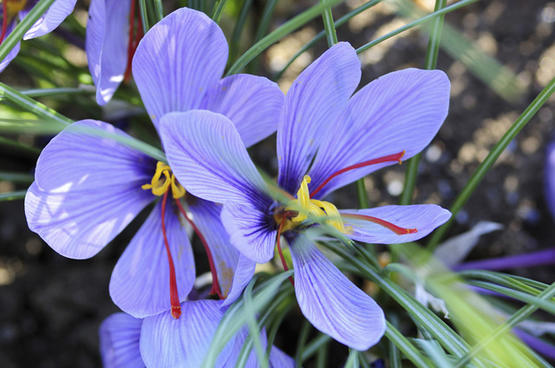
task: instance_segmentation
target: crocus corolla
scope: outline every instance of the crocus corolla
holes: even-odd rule
[[[201,367],[220,321],[223,317],[224,311],[216,300],[196,300],[182,302],[183,316],[177,321],[173,320],[169,313],[165,313],[143,319],[138,319],[124,313],[119,313],[109,316],[102,324],[100,328],[100,349],[104,367],[109,368],[137,367],[176,368]],[[217,361],[217,367],[235,367],[240,353],[247,336],[247,330],[243,329],[233,337],[219,355]],[[276,347],[272,346],[269,357],[269,367],[274,368],[284,368],[295,367],[295,361]],[[255,352],[251,351],[245,367],[259,367]],[[262,332],[260,336],[262,345],[266,345],[266,335]]]
[[[32,39],[46,34],[52,31],[60,25],[63,21],[73,10],[77,0],[55,0],[48,9],[33,25],[23,36],[24,40]],[[37,3],[39,0],[3,0],[1,4],[1,19],[0,44],[4,41],[7,36],[12,32],[16,25],[18,20],[22,20]],[[16,45],[0,63],[0,72],[4,70],[7,66],[17,55],[20,49],[19,41]]]
[[[436,205],[390,206],[367,209],[338,211],[334,204],[321,200],[324,196],[384,166],[395,164],[420,152],[436,134],[447,115],[449,96],[449,80],[443,72],[408,69],[388,74],[365,86],[351,97],[360,80],[361,68],[355,51],[348,43],[339,43],[328,50],[299,75],[287,93],[277,130],[278,185],[291,200],[281,202],[270,196],[271,191],[250,159],[238,132],[229,119],[222,115],[207,111],[194,111],[166,114],[160,124],[161,135],[169,163],[180,182],[193,194],[207,200],[223,203],[222,221],[231,238],[232,244],[245,256],[261,264],[271,259],[282,235],[288,240],[293,262],[295,294],[303,314],[318,329],[354,349],[364,350],[378,342],[385,330],[384,312],[370,297],[359,289],[326,258],[305,230],[318,226],[311,218],[318,218],[353,240],[369,243],[403,243],[422,238],[449,219],[450,212]]]
[[[115,266],[110,283],[110,296],[122,310],[140,319],[170,310],[170,301],[174,317],[180,317],[180,302],[185,300],[193,285],[195,273],[192,251],[182,220],[191,223],[205,247],[214,280],[214,292],[229,303],[238,296],[254,270],[254,262],[240,255],[229,243],[229,237],[220,221],[221,206],[190,195],[176,179],[169,166],[110,138],[87,134],[87,128],[126,138],[126,133],[104,122],[84,119],[71,125],[51,140],[38,159],[34,180],[25,197],[25,212],[30,229],[39,234],[55,251],[69,258],[82,259],[94,256],[118,234],[150,203],[159,199],[150,215],[132,240]],[[159,116],[172,111],[185,111],[192,108],[202,108],[221,113],[236,122],[237,129],[243,132],[244,145],[251,145],[275,131],[284,96],[276,84],[264,78],[247,75],[237,75],[219,80],[227,62],[227,44],[221,29],[203,13],[185,8],[173,12],[149,30],[138,46],[133,61],[134,77],[147,110],[157,128]]]

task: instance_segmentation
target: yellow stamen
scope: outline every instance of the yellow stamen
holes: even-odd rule
[[[325,217],[325,224],[332,226],[342,233],[349,233],[351,229],[347,229],[344,225],[341,217],[335,205],[329,202],[312,199],[311,200],[308,185],[311,180],[310,176],[305,175],[302,181],[299,189],[297,193],[297,199],[293,200],[290,205],[285,208],[285,211],[290,211],[296,213],[297,215],[286,220],[286,222],[283,227],[283,231],[289,230],[295,227],[307,219],[308,216],[320,218]]]
[[[178,199],[182,197],[186,194],[184,187],[180,185],[175,176],[172,172],[170,167],[166,164],[162,162],[158,161],[156,166],[156,170],[151,180],[151,183],[148,183],[141,186],[142,190],[151,190],[153,195],[157,196],[161,196],[171,187],[172,194],[173,198]]]

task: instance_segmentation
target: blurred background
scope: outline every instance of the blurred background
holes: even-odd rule
[[[492,0],[479,1],[447,15],[437,67],[448,74],[452,84],[450,113],[438,136],[424,152],[417,183],[415,203],[434,203],[449,207],[476,167],[529,103],[555,75],[555,2],[543,0]],[[114,264],[145,216],[140,216],[109,246],[92,259],[81,261],[70,260],[58,255],[27,229],[22,200],[0,202],[0,367],[100,367],[97,330],[102,320],[117,310],[108,296],[108,282]],[[552,97],[503,154],[456,219],[448,237],[467,231],[480,221],[495,221],[504,228],[482,237],[467,259],[480,259],[510,255],[555,247],[554,219],[550,215],[544,194],[544,168],[546,145],[555,138],[554,101]],[[84,50],[84,30],[89,2],[80,0],[75,14],[53,33],[39,39],[23,42],[20,55],[0,76],[0,81],[19,89],[69,87],[80,88],[73,94],[38,98],[44,103],[74,120],[93,118],[111,122],[146,140],[155,135],[132,82],[119,89],[112,102],[102,109],[96,105]],[[310,50],[302,54],[283,72],[292,56],[323,29],[321,18],[317,19],[276,43],[248,66],[247,71],[263,75],[277,81],[285,93],[298,74],[328,47],[324,37]],[[347,41],[357,48],[404,25],[423,13],[433,11],[434,0],[416,0],[398,4],[385,1],[359,14],[337,29],[339,41]],[[360,54],[363,68],[362,85],[387,72],[409,67],[423,67],[428,37],[425,28],[415,28],[383,42]],[[31,183],[36,158],[51,136],[10,133],[9,127],[0,129],[0,171],[25,174],[18,178],[0,178],[0,193],[23,190]],[[262,0],[228,0],[220,23],[233,48],[241,50],[230,54],[232,61],[254,43],[267,1]],[[390,168],[364,179],[371,205],[396,204],[402,191],[405,165]],[[291,354],[295,351],[301,316],[298,310],[291,310],[281,328],[275,343]],[[317,2],[312,1],[277,0],[268,32]],[[272,175],[276,175],[275,140],[273,136],[251,149],[253,158]],[[554,271],[549,266],[511,269],[513,273],[549,283],[554,280]],[[332,201],[340,208],[357,207],[355,186],[336,192]],[[29,114],[1,101],[0,119],[28,119]],[[347,350],[333,341],[328,366],[333,367],[343,364]],[[347,0],[332,10],[335,20],[366,2],[358,0]],[[245,3],[249,4],[244,30],[238,34],[233,28]],[[185,3],[165,0],[166,13]],[[201,263],[198,267],[200,271],[209,269]]]

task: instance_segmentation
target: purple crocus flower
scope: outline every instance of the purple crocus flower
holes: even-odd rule
[[[168,166],[111,139],[83,134],[78,128],[92,128],[123,136],[125,133],[104,122],[85,119],[73,124],[52,139],[42,152],[37,162],[35,181],[28,190],[25,200],[25,212],[30,229],[36,232],[56,251],[67,258],[82,259],[92,257],[102,249],[134,219],[147,205],[160,198],[150,215],[132,240],[115,266],[110,283],[110,296],[122,310],[140,319],[173,309],[174,316],[179,317],[180,302],[185,300],[193,285],[195,273],[192,251],[182,220],[188,221],[194,228],[205,247],[214,281],[213,291],[228,304],[238,296],[254,270],[254,262],[240,255],[229,243],[229,238],[220,220],[221,206],[190,195],[179,183]],[[170,111],[185,111],[192,108],[203,108],[223,114],[235,122],[238,130],[242,132],[245,145],[251,145],[273,133],[284,97],[276,84],[264,78],[245,75],[239,75],[219,80],[227,61],[227,43],[219,27],[203,13],[188,9],[180,9],[163,19],[147,33],[138,46],[134,59],[134,77],[148,112],[157,128],[159,117]]]
[[[217,300],[197,300],[182,302],[183,317],[177,322],[172,319],[168,312],[141,320],[124,313],[119,313],[109,316],[102,324],[100,328],[100,338],[101,352],[103,363],[105,368],[142,367],[170,368],[181,367],[201,367],[219,323],[223,316],[224,312]],[[248,333],[243,329],[230,341],[219,355],[217,367],[234,367]],[[275,368],[286,368],[295,366],[294,360],[276,347],[272,345],[269,358],[269,366]],[[246,367],[259,367],[256,355],[253,350],[249,356]],[[262,332],[261,337],[264,347],[266,344],[266,336]]]
[[[348,43],[339,43],[331,48],[301,73],[288,92],[278,125],[277,143],[279,171],[278,185],[291,199],[285,204],[272,199],[266,184],[250,159],[238,132],[227,117],[207,111],[195,111],[167,114],[161,121],[161,135],[168,159],[178,179],[193,194],[207,200],[223,203],[222,222],[230,235],[232,244],[245,256],[261,264],[273,258],[275,244],[282,234],[288,241],[293,259],[295,291],[299,305],[307,319],[318,329],[352,348],[364,350],[378,342],[385,330],[384,312],[370,297],[359,289],[327,259],[303,230],[315,226],[308,216],[317,217],[354,240],[370,243],[402,243],[422,238],[449,219],[451,213],[435,205],[390,206],[368,209],[339,211],[332,203],[321,200],[324,196],[378,169],[414,155],[421,151],[437,133],[448,111],[449,81],[444,72],[408,69],[388,74],[367,85],[351,97],[359,82],[361,69],[355,50]]]
[[[24,40],[32,39],[46,34],[52,31],[60,25],[63,21],[73,10],[77,0],[56,0],[50,7],[23,36]],[[18,20],[22,20],[36,4],[39,0],[4,0],[1,5],[1,15],[2,23],[0,35],[0,45],[14,29]],[[20,49],[20,43],[17,44],[0,63],[0,72],[4,70],[7,66],[17,55]]]
[[[86,47],[89,68],[93,81],[97,88],[96,97],[98,104],[103,105],[109,101],[121,82],[129,79],[131,71],[131,61],[139,42],[143,36],[143,27],[136,0],[92,0],[89,9],[89,19],[87,24]]]

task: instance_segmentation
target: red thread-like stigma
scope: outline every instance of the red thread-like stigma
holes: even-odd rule
[[[137,47],[144,34],[142,19],[141,15],[136,15],[136,0],[132,0],[131,2],[129,18],[129,32],[128,41],[127,58],[127,62],[126,69],[124,75],[124,81],[126,82],[130,80],[131,73],[132,67],[132,60]],[[138,23],[137,30],[135,33],[135,20],[136,16],[138,18]]]
[[[405,153],[404,149],[403,151],[395,154],[384,156],[379,158],[366,161],[349,166],[344,168],[337,171],[331,175],[314,190],[309,194],[311,199],[317,193],[327,184],[334,178],[341,174],[349,171],[355,169],[372,165],[386,162],[397,161],[401,164],[401,160]]]
[[[194,223],[189,217],[186,212],[181,203],[178,199],[174,199],[181,213],[188,223],[192,226],[194,231],[200,239],[202,243],[208,258],[210,270],[213,278],[212,287],[210,293],[217,295],[221,299],[225,299],[225,296],[222,294],[218,279],[217,273],[213,259],[212,254],[205,238],[198,228]]]
[[[173,318],[178,319],[181,315],[181,309],[177,286],[176,276],[175,272],[175,268],[170,249],[165,227],[165,213],[167,200],[169,189],[164,193],[162,201],[161,218],[161,224],[164,241],[167,254],[168,258],[170,278],[170,290],[171,312]]]
[[[342,213],[341,217],[348,217],[360,219],[372,222],[387,228],[392,231],[399,235],[403,235],[415,233],[418,231],[416,228],[406,228],[400,227],[392,223],[382,219],[376,217],[358,214],[350,214]]]
[[[286,220],[285,216],[284,215],[279,225],[277,233],[276,242],[279,256],[283,267],[285,271],[289,270],[287,263],[282,252],[282,250],[280,244],[280,240],[282,232],[283,226]],[[290,275],[289,280],[294,287],[294,281],[292,277]]]
[[[7,10],[8,12],[7,6],[8,0],[4,0],[2,3],[2,12],[3,10],[2,17],[2,27],[0,37],[0,44],[2,43],[5,37],[7,30],[8,21]]]

